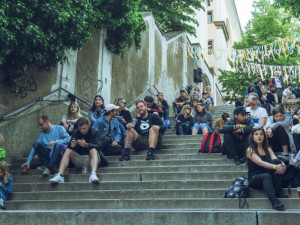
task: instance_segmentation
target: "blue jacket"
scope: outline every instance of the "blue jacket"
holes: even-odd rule
[[[106,136],[107,136],[109,129],[109,123],[105,116],[104,116],[95,121],[94,125],[93,123],[93,128],[95,128],[99,130],[101,137]],[[112,141],[120,142],[121,140],[122,134],[121,136],[121,131],[120,129],[118,120],[114,118],[112,118],[111,122],[110,120],[111,131],[111,135]]]
[[[249,88],[247,88],[244,94],[244,98],[247,98],[249,94]],[[255,87],[252,92],[256,93],[258,96],[258,93]]]
[[[3,197],[1,198],[5,201],[9,195],[11,193],[13,184],[12,181],[13,180],[10,176],[7,183],[5,183],[3,179],[0,179],[0,181],[2,184],[3,185],[0,189],[0,197]]]
[[[88,112],[88,114],[90,121],[92,124],[98,119],[103,116],[104,116],[104,109],[101,108],[99,112],[97,110],[91,111]]]
[[[66,144],[70,142],[71,138],[63,126],[59,125],[52,125],[50,131],[48,132],[41,132],[39,136],[36,141],[37,142],[39,142],[47,146],[50,141],[53,141],[61,143]],[[34,157],[36,153],[34,148],[32,147],[31,151],[28,157],[26,162],[28,163],[32,163],[31,162]],[[50,149],[52,148],[48,147],[50,151]]]

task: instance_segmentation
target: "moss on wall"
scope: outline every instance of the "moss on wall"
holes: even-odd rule
[[[98,81],[98,72],[99,56],[100,34],[98,31],[93,34],[93,40],[86,44],[84,48],[78,51],[77,60],[76,71],[75,94],[76,95],[91,103],[92,103],[94,97],[97,93]]]
[[[141,47],[138,51],[134,45],[130,48],[124,56],[112,55],[112,78],[111,99],[112,103],[116,98],[120,97],[124,97],[128,102],[132,101],[136,97],[140,95],[147,87],[148,78],[149,70],[149,30],[145,31],[142,35]]]
[[[180,48],[176,54],[176,50],[174,48],[174,43],[172,42],[168,44],[167,55],[167,71],[168,77],[173,79],[173,87],[175,87],[175,89],[179,89],[183,87],[183,71],[184,70],[183,63],[183,52]],[[176,40],[176,41],[181,42],[183,42],[183,38],[181,37]]]
[[[154,82],[155,85],[158,84],[159,80],[162,75],[162,40],[160,32],[157,29],[155,32],[155,61]]]

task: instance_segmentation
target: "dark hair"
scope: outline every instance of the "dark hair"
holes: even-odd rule
[[[47,115],[43,115],[38,118],[42,119],[44,121],[49,121],[49,119]]]
[[[152,103],[154,100],[152,96],[145,96],[144,99],[145,102],[148,102]]]
[[[143,103],[145,107],[147,105],[145,101],[143,100],[139,100],[135,103],[136,107],[138,103]]]
[[[89,125],[89,120],[83,117],[80,117],[77,121],[77,126],[79,127],[85,124],[85,125]]]
[[[95,102],[96,98],[98,97],[102,99],[103,104],[101,106],[102,109],[104,109],[104,100],[102,96],[101,95],[97,95],[94,97],[93,106],[89,109],[92,111],[94,111],[96,109]]]
[[[161,94],[162,95],[164,94],[162,92],[158,92],[157,95],[157,96]]]
[[[195,110],[196,114],[201,113],[206,113],[206,109],[203,103],[198,103],[195,108]],[[202,112],[198,112],[198,108],[197,110],[198,106],[199,105],[203,106]]]
[[[272,110],[272,114],[273,118],[277,113],[280,113],[284,115],[285,113],[283,108],[279,106],[280,107],[276,107]]]
[[[229,114],[225,112],[223,112],[222,117],[222,118],[225,122],[229,117]]]
[[[259,127],[257,128],[253,128],[253,129],[249,137],[249,147],[252,151],[251,156],[253,152],[259,156],[261,156],[260,155],[258,151],[257,143],[255,143],[254,138],[254,133],[259,130],[261,130],[262,131],[264,135],[264,139],[262,145],[262,147],[265,153],[268,162],[269,160],[270,162],[271,158],[268,149],[268,143],[264,129],[265,128]]]

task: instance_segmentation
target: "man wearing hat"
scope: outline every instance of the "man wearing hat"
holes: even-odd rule
[[[189,104],[189,100],[186,96],[186,92],[185,89],[181,89],[180,92],[180,96],[174,100],[176,101],[173,102],[173,106],[175,117],[176,118],[177,116],[181,111],[184,105]]]
[[[109,104],[105,106],[104,114],[105,115],[94,122],[93,127],[99,130],[101,138],[100,148],[102,152],[103,152],[105,156],[120,155],[121,155],[122,151],[122,136],[118,120],[114,117],[116,117],[116,110],[120,107],[113,105],[115,104]]]
[[[246,115],[247,114],[246,110],[243,106],[235,107],[234,114],[234,118],[225,123],[222,129],[224,136],[224,152],[226,152],[228,158],[234,158],[234,164],[236,165],[245,164],[245,156],[246,150],[249,145],[249,136],[253,129],[254,125],[251,120],[247,120]]]

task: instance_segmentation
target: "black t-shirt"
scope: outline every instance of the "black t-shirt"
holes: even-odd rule
[[[141,137],[149,137],[149,132],[150,128],[154,125],[160,126],[160,128],[159,132],[162,133],[164,132],[165,128],[162,121],[157,114],[149,114],[148,112],[148,117],[144,119],[143,119],[140,117],[137,118],[137,122],[135,126],[135,129],[137,132]]]

